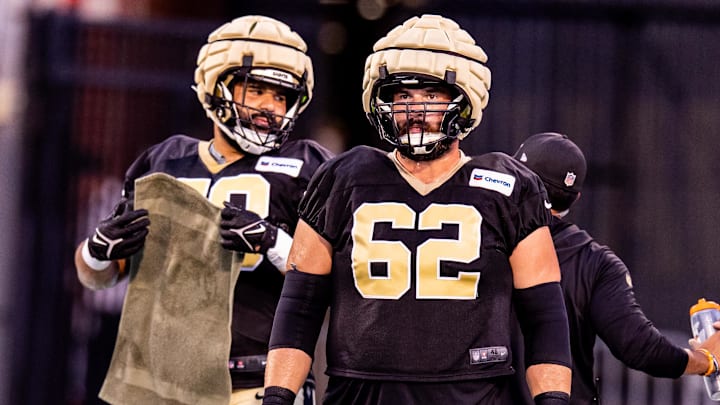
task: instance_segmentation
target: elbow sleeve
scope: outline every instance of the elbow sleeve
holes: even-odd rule
[[[332,283],[330,275],[317,275],[290,269],[286,274],[280,300],[276,311],[269,343],[269,349],[282,348],[293,348],[303,350],[312,358],[314,355],[315,347],[330,300]]]
[[[558,282],[550,282],[523,289],[515,289],[513,297],[518,319],[525,339],[525,356],[526,366],[545,363],[562,365],[568,367],[572,366],[568,321],[561,287]]]

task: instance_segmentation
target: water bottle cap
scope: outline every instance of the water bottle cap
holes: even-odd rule
[[[690,316],[697,312],[708,309],[713,309],[720,310],[720,304],[713,301],[708,301],[704,298],[700,298],[697,303],[690,308]]]

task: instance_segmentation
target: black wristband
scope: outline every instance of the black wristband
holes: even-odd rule
[[[547,391],[549,392],[544,392],[534,397],[535,405],[565,405],[569,404],[570,397],[568,393],[557,391]]]
[[[262,404],[265,405],[292,405],[294,402],[297,395],[287,388],[276,386],[270,386],[265,388],[264,393]]]

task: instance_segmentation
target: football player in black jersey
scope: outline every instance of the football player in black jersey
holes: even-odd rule
[[[510,349],[511,305],[519,310],[527,342],[528,385],[538,404],[566,404],[571,384],[569,333],[559,282],[560,274],[548,227],[550,216],[546,193],[539,178],[505,153],[493,153],[470,158],[459,149],[459,142],[478,125],[489,95],[490,75],[485,54],[468,33],[451,20],[434,14],[411,18],[378,41],[366,62],[363,102],[367,116],[382,137],[396,148],[389,153],[362,145],[329,160],[316,172],[300,205],[300,218],[288,261],[288,270],[271,335],[264,404],[291,404],[311,366],[313,352],[326,308],[331,308],[326,351],[328,382],[324,404],[511,404],[512,353]]]
[[[313,172],[332,155],[326,148],[311,140],[288,140],[296,118],[307,106],[312,96],[313,71],[306,44],[300,36],[284,23],[264,16],[244,16],[224,24],[210,34],[198,57],[194,88],[200,102],[214,125],[212,140],[204,141],[185,135],[175,135],[148,149],[137,158],[126,173],[123,199],[113,213],[99,224],[94,234],[78,246],[75,258],[78,276],[83,285],[93,289],[110,287],[127,274],[123,270],[126,259],[142,248],[148,233],[149,222],[147,210],[133,210],[134,180],[153,173],[166,173],[189,185],[223,210],[220,225],[223,248],[244,253],[243,272],[235,288],[229,365],[233,390],[232,403],[259,403],[262,393],[265,360],[273,317],[284,280],[285,263],[298,219],[297,207]]]
[[[551,132],[535,134],[526,139],[513,156],[540,176],[547,189],[552,207],[550,229],[558,257],[562,276],[561,282],[569,319],[573,365],[571,404],[596,404],[600,402],[594,372],[594,348],[596,337],[600,337],[614,355],[626,365],[656,377],[677,378],[684,374],[705,374],[715,366],[706,353],[720,357],[720,333],[716,334],[694,349],[681,348],[675,345],[659,332],[646,317],[635,298],[629,272],[625,264],[606,246],[601,245],[586,232],[564,218],[581,193],[587,170],[586,159],[581,149],[565,135]],[[525,403],[532,403],[526,395]]]

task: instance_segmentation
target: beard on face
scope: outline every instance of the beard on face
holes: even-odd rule
[[[432,128],[423,117],[418,118],[410,117],[405,122],[398,126],[397,137],[397,141],[401,144],[405,144],[415,146],[435,142],[443,138],[445,134],[439,132],[437,128]]]
[[[259,110],[249,107],[244,106],[239,109],[238,114],[242,121],[246,122],[251,129],[261,132],[266,132],[279,129],[279,125],[282,119],[275,114],[267,111]]]
[[[411,129],[415,129],[416,128],[421,130],[420,132],[424,133],[429,132],[429,125],[427,124],[424,116],[417,117],[417,113],[415,117],[411,116],[403,123],[398,126],[398,133],[405,135],[410,134]],[[401,114],[406,114],[405,112]]]

